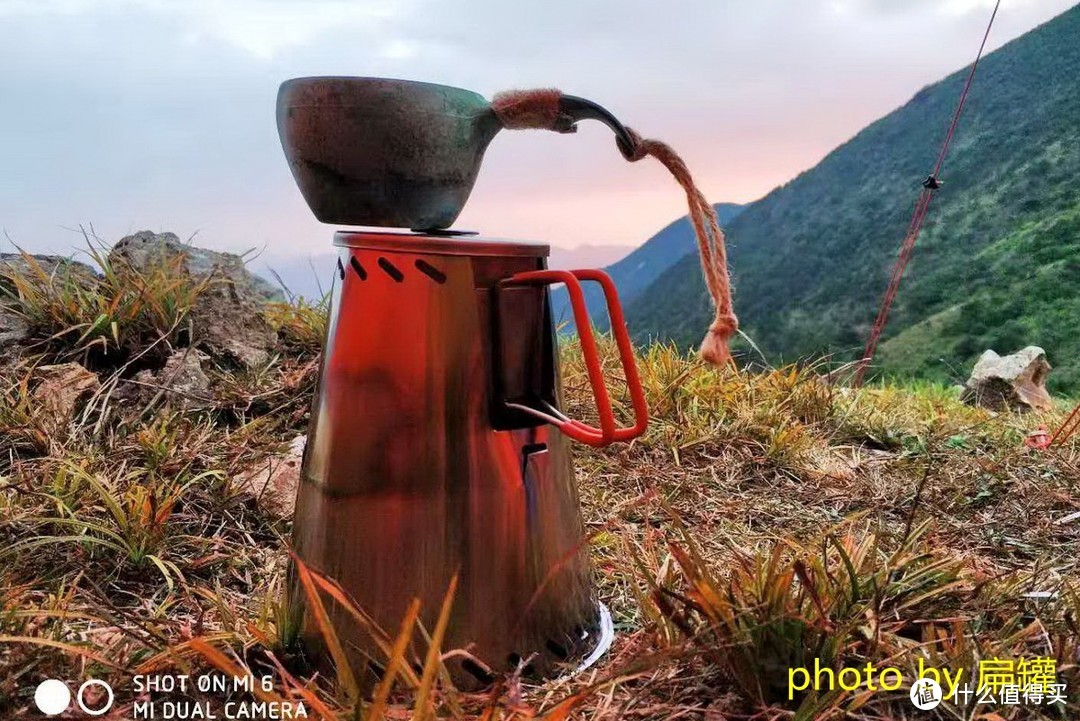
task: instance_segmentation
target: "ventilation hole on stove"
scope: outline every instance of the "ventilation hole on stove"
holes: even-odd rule
[[[483,685],[489,685],[494,682],[494,677],[481,666],[471,659],[464,659],[462,662],[462,669],[474,677]]]
[[[355,256],[350,259],[350,265],[358,277],[362,280],[366,280],[368,276],[367,272],[359,262]]]
[[[399,283],[403,281],[404,276],[400,270],[389,261],[384,258],[378,258],[378,264],[381,269],[394,280]]]
[[[446,282],[447,278],[446,274],[422,259],[415,260],[415,267],[423,273],[441,285]]]
[[[340,258],[337,261],[337,269],[340,279],[344,281],[345,275],[345,270]]]
[[[552,640],[548,640],[545,645],[547,649],[561,660],[567,659],[570,655],[568,650],[560,644]]]

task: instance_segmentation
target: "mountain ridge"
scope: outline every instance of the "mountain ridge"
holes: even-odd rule
[[[620,299],[624,307],[649,286],[656,278],[686,255],[696,252],[696,246],[691,225],[687,216],[683,216],[666,225],[624,258],[603,268],[612,278],[619,292]],[[593,323],[600,329],[605,330],[610,327],[602,292],[594,283],[583,284],[583,292]],[[573,319],[565,289],[559,288],[552,291],[553,316],[557,323],[565,323]],[[722,226],[736,217],[745,206],[734,203],[718,203],[713,205]]]
[[[1080,204],[1080,128],[1080,5],[983,58],[942,175],[946,185],[936,193],[880,348],[881,371],[951,381],[987,346],[1008,353],[1021,343],[1044,345],[1061,368],[1052,378],[1060,389],[1080,382],[1080,339],[1065,338],[1060,321],[1080,318],[1071,298],[1080,297],[1080,278],[1046,263],[1072,266],[1080,256],[1080,241],[1071,224]],[[907,103],[864,128],[817,164],[748,206],[726,227],[737,314],[745,331],[774,363],[830,354],[838,361],[852,360],[861,352],[920,188],[933,163],[969,67],[917,91]],[[627,306],[628,320],[636,341],[669,340],[691,348],[707,328],[711,310],[695,258],[688,255],[663,273]],[[900,334],[921,323],[929,323],[916,348],[901,348]],[[940,314],[955,305],[952,322],[942,323]],[[1037,252],[1045,258],[1037,264],[1024,257]]]

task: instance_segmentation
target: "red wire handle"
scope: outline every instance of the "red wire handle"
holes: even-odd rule
[[[567,289],[580,339],[588,376],[600,422],[599,428],[566,417],[553,408],[549,414],[526,406],[515,406],[553,424],[568,437],[591,446],[602,447],[618,441],[627,441],[642,435],[648,426],[648,411],[634,357],[633,346],[626,328],[625,320],[615,285],[609,276],[601,270],[541,270],[518,273],[505,280],[503,284],[544,285],[563,282]],[[600,284],[604,294],[613,333],[616,341],[634,412],[635,424],[630,427],[616,427],[614,414],[604,378],[588,311],[580,284],[581,280],[595,281]]]

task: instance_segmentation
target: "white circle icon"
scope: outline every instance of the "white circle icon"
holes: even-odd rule
[[[96,679],[89,679],[80,686],[76,699],[79,707],[83,712],[91,716],[101,716],[110,710],[114,702],[114,695],[112,687],[106,682]],[[87,706],[84,699],[84,695],[87,689],[94,686],[103,689],[106,695],[106,700],[99,708],[92,709]]]
[[[941,702],[943,698],[942,690],[939,683],[929,678],[919,678],[912,686],[910,692],[910,700],[915,707],[921,710],[930,710],[936,708]]]
[[[49,679],[40,683],[35,691],[34,700],[39,711],[47,716],[55,716],[64,712],[71,703],[71,691],[64,682],[54,679]]]

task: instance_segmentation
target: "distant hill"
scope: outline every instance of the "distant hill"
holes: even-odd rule
[[[604,268],[616,283],[624,308],[662,274],[688,254],[697,252],[692,228],[686,216],[674,221],[659,231],[626,257]],[[602,293],[594,283],[588,283],[583,286],[590,314],[597,327],[607,329],[608,323]],[[565,291],[559,288],[552,293],[553,311],[557,321],[571,320],[572,316]],[[714,206],[721,224],[725,225],[737,216],[745,206],[732,203],[719,203]]]
[[[937,192],[903,283],[877,361],[888,372],[947,380],[963,377],[985,347],[1009,353],[1028,343],[1044,346],[1056,367],[1050,382],[1059,389],[1080,387],[1080,150],[1080,12],[1080,5],[983,58],[943,175],[944,188]],[[737,313],[744,329],[774,363],[833,352],[840,361],[859,357],[923,180],[932,166],[968,70],[962,70],[918,92],[906,105],[874,123],[828,155],[821,163],[749,206],[727,226]],[[637,340],[672,339],[689,347],[697,343],[709,323],[710,310],[695,256],[686,256],[629,303],[629,323]]]

